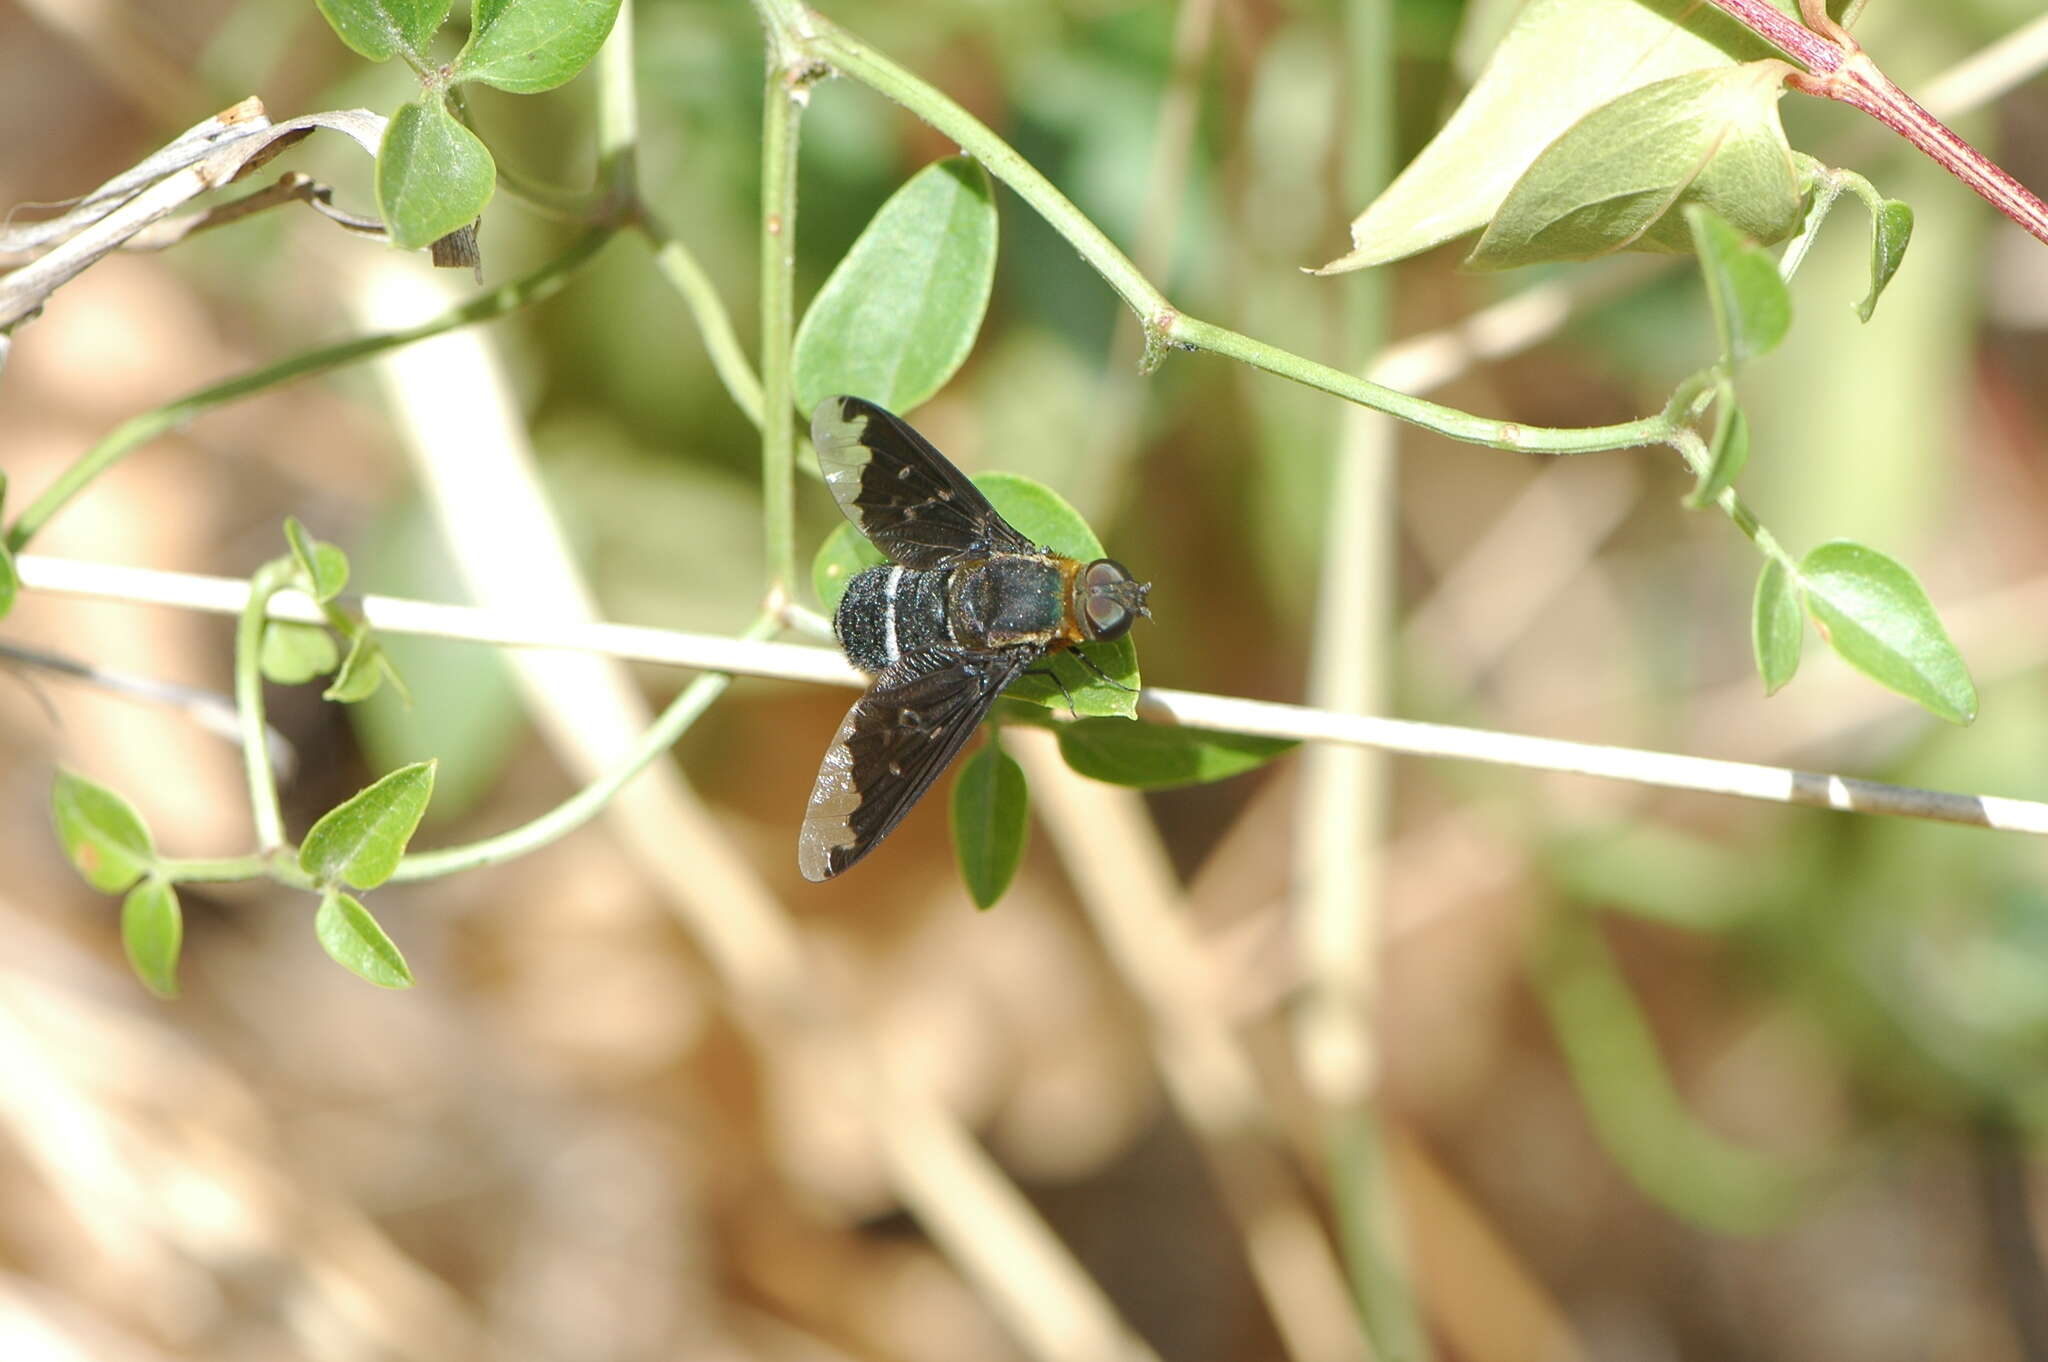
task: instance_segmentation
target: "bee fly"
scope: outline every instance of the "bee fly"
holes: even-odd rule
[[[799,866],[806,879],[820,882],[847,869],[884,839],[957,754],[1003,690],[1051,651],[1121,638],[1146,608],[1148,587],[1110,558],[1083,563],[1034,544],[1001,518],[981,492],[919,434],[896,416],[859,397],[825,398],[813,417],[812,436],[827,483],[845,516],[891,560],[853,576],[837,608],[833,628],[849,660],[874,680],[848,712],[823,758],[799,836]]]

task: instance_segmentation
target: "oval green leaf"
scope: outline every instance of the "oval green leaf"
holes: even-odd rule
[[[1962,657],[1948,637],[1923,589],[1909,570],[1891,558],[1856,542],[1836,541],[1817,547],[1800,563],[1800,576],[1808,609],[1832,647],[1846,661],[1876,681],[1951,723],[1965,724],[1974,720],[1979,700]]]
[[[398,989],[411,987],[414,979],[399,949],[363,905],[350,895],[331,890],[323,895],[315,920],[316,935],[323,949],[336,961],[366,981],[383,988]]]
[[[1083,652],[1108,681],[1067,651],[1051,653],[1038,666],[1058,679],[1029,675],[1014,682],[1004,695],[1059,710],[1070,707],[1076,716],[1134,717],[1136,696],[1141,684],[1134,645],[1128,636],[1113,642],[1087,645]],[[1073,507],[1045,485],[1012,473],[988,473],[972,479],[1004,519],[1034,543],[1085,563],[1106,556],[1098,538]],[[842,523],[828,535],[813,561],[812,581],[826,614],[833,613],[851,575],[887,559],[851,525]]]
[[[317,9],[347,46],[368,60],[380,62],[404,51],[418,64],[425,65],[427,45],[448,15],[451,0],[315,0]]]
[[[345,587],[350,572],[346,556],[336,546],[314,539],[295,517],[286,517],[285,531],[299,579],[297,585],[320,604],[330,601]]]
[[[342,658],[338,646],[326,629],[320,626],[289,621],[271,620],[265,624],[258,660],[261,672],[269,681],[284,685],[302,684],[333,670]]]
[[[138,812],[118,794],[69,770],[59,768],[53,792],[52,809],[56,829],[65,853],[89,884],[102,892],[115,893],[127,889],[155,863],[155,852],[151,838]]]
[[[1866,323],[1870,321],[1880,296],[1900,267],[1913,230],[1914,214],[1911,206],[1901,201],[1885,199],[1874,213],[1870,271],[1870,292],[1858,305],[1859,318]]]
[[[1710,7],[1683,0],[1528,0],[1456,111],[1423,151],[1350,226],[1353,249],[1318,272],[1333,273],[1385,264],[1480,228],[1496,215],[1510,190],[1546,148],[1586,115],[1641,87],[1678,75],[1768,55],[1768,47]]]
[[[1804,217],[1805,195],[1776,111],[1786,66],[1768,61],[1681,75],[1635,90],[1588,114],[1543,151],[1508,193],[1466,264],[1475,269],[1502,269],[1547,262],[1589,259],[1625,249],[1678,252],[1692,249],[1688,226],[1676,209],[1689,201],[1709,204],[1739,233],[1758,242],[1775,243],[1790,237]]]
[[[1293,741],[1120,720],[1092,718],[1057,726],[1061,753],[1071,769],[1096,780],[1141,789],[1160,789],[1217,781],[1254,769],[1298,745]]]
[[[452,65],[454,81],[476,80],[513,93],[536,93],[557,87],[576,75],[595,55],[610,32],[620,9],[620,0],[477,0],[469,39]]]
[[[934,162],[912,177],[883,205],[830,276],[804,316],[793,346],[793,389],[798,406],[807,414],[825,397],[841,393],[858,395],[900,414],[919,405],[939,389],[965,361],[981,325],[992,286],[997,245],[997,218],[991,181],[979,165],[963,156]]]
[[[1028,830],[1028,792],[1022,768],[992,739],[961,766],[954,780],[951,802],[951,823],[956,854],[964,883],[978,908],[990,908],[1006,890],[1020,865]]]
[[[1756,664],[1767,695],[1776,693],[1796,675],[1803,648],[1805,614],[1794,579],[1778,560],[1770,558],[1760,573],[1753,602],[1752,639]]]
[[[1782,341],[1791,323],[1792,299],[1772,257],[1751,243],[1704,203],[1686,205],[1685,217],[1703,273],[1724,361],[1733,366],[1770,352]]]
[[[402,106],[387,126],[377,159],[375,189],[380,213],[395,245],[403,249],[420,249],[476,220],[492,196],[496,168],[485,145],[449,113],[442,95],[434,94]]]
[[[1749,433],[1745,414],[1736,399],[1732,386],[1724,381],[1719,395],[1716,430],[1710,444],[1707,467],[1703,470],[1694,491],[1686,499],[1686,505],[1695,510],[1712,504],[1722,491],[1731,485],[1746,464],[1749,453]]]
[[[387,775],[321,817],[307,834],[299,855],[299,866],[319,884],[344,883],[358,889],[374,888],[392,875],[431,798],[436,763],[428,761],[409,765]]]
[[[176,975],[182,942],[182,913],[172,884],[152,876],[138,884],[127,894],[122,907],[121,929],[125,952],[135,974],[154,994],[167,999],[179,996]]]
[[[0,619],[10,613],[19,593],[19,577],[12,553],[0,544]]]

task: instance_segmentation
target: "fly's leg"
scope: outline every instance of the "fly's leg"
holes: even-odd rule
[[[1078,713],[1072,695],[1055,668],[1043,665],[1034,665],[1022,672],[1022,676],[1037,676],[1049,679],[1058,687],[1070,711],[1070,718],[1079,719]]]

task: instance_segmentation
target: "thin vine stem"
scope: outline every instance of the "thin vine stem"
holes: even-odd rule
[[[548,812],[516,828],[469,844],[406,855],[402,858],[392,879],[406,881],[430,879],[505,861],[545,846],[593,819],[626,784],[671,747],[728,687],[731,674],[711,672],[696,677],[661,713],[622,760],[613,769]],[[777,620],[765,613],[740,638],[756,642],[776,633]]]
[[[698,327],[714,371],[736,406],[758,430],[765,425],[762,385],[746,353],[715,284],[690,249],[643,206],[638,215],[641,229],[655,248],[654,262],[658,271],[682,297]]]
[[[17,553],[76,495],[138,448],[216,408],[294,380],[325,373],[462,326],[495,319],[552,296],[596,255],[617,229],[607,225],[589,229],[561,253],[524,276],[485,292],[440,316],[417,325],[358,338],[289,357],[191,393],[128,418],[74,461],[18,515],[6,535],[7,549]]]
[[[769,598],[785,599],[796,581],[794,468],[795,438],[791,367],[794,326],[794,275],[797,202],[797,156],[801,114],[807,97],[802,69],[785,65],[779,55],[781,43],[771,41],[764,99],[762,153],[762,191],[760,249],[762,491]]]
[[[285,845],[282,811],[267,744],[260,655],[271,600],[290,580],[291,564],[280,560],[261,567],[249,582],[248,598],[239,615],[234,644],[234,684],[245,772],[259,852],[267,854]]]

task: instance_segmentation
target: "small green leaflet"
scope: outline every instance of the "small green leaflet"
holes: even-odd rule
[[[268,680],[281,685],[298,685],[334,670],[341,658],[338,647],[326,629],[320,626],[272,619],[265,624],[259,654],[259,669]]]
[[[475,221],[490,200],[495,184],[495,164],[481,141],[451,115],[441,94],[430,94],[402,106],[391,119],[377,157],[375,187],[380,212],[395,246],[408,250],[424,248],[436,240]]]
[[[1001,898],[1020,865],[1028,830],[1028,794],[1023,770],[992,738],[961,766],[954,779],[951,801],[951,821],[954,843],[963,881],[977,906],[986,910]]]
[[[1143,789],[1161,789],[1217,781],[1256,768],[1298,745],[1290,740],[1203,731],[1160,724],[1094,718],[1056,725],[1062,756],[1073,770],[1103,782]]]
[[[349,576],[349,564],[343,552],[333,545],[314,539],[295,517],[286,517],[285,532],[298,575],[297,585],[320,604],[330,601],[345,587]]]
[[[1753,603],[1752,640],[1757,667],[1767,695],[1776,693],[1794,677],[1801,659],[1806,619],[1796,583],[1778,559],[1768,559],[1760,574]]]
[[[476,0],[470,37],[453,64],[454,81],[477,80],[516,94],[536,93],[555,88],[572,78],[594,57],[611,30],[619,12],[620,0]]]
[[[315,920],[316,936],[324,950],[341,965],[372,984],[389,989],[409,988],[415,981],[400,951],[373,917],[357,899],[336,889],[324,893]]]
[[[1747,240],[1708,206],[1698,203],[1686,205],[1685,216],[1702,269],[1725,364],[1734,366],[1768,353],[1782,341],[1791,324],[1792,298],[1773,258]]]
[[[380,62],[404,52],[416,65],[425,66],[427,44],[448,16],[451,0],[314,0],[319,11],[346,45],[370,61]]]
[[[140,815],[120,795],[69,770],[59,768],[53,792],[52,810],[58,836],[67,856],[93,888],[112,894],[127,889],[155,863],[154,845]]]
[[[1707,466],[1702,472],[1694,491],[1686,498],[1686,506],[1696,509],[1712,504],[1741,472],[1749,457],[1749,434],[1746,417],[1736,399],[1732,384],[1723,380],[1717,402],[1717,422],[1714,436],[1709,446]]]
[[[1814,548],[1799,565],[1807,608],[1836,652],[1858,670],[1951,723],[1968,724],[1977,715],[1978,697],[1962,658],[1950,641],[1925,593],[1910,571],[1894,560],[1866,546],[1848,541],[1836,541]]]
[[[435,763],[427,760],[390,773],[322,816],[308,833],[299,853],[299,866],[320,885],[343,883],[358,889],[374,888],[391,877],[431,798]]]
[[[136,976],[154,993],[165,999],[178,996],[176,973],[182,944],[182,913],[172,884],[153,876],[138,883],[127,895],[122,907],[121,927],[124,949]]]
[[[795,400],[806,415],[831,394],[854,394],[900,414],[914,408],[938,391],[966,359],[978,333],[992,288],[997,245],[997,218],[991,182],[982,167],[963,156],[934,162],[912,177],[881,207],[814,299],[796,334],[792,363]]]
[[[1866,323],[1870,321],[1880,297],[1900,267],[1913,231],[1914,215],[1912,208],[1902,201],[1885,199],[1874,210],[1870,273],[1871,285],[1869,293],[1858,305],[1859,318]]]

